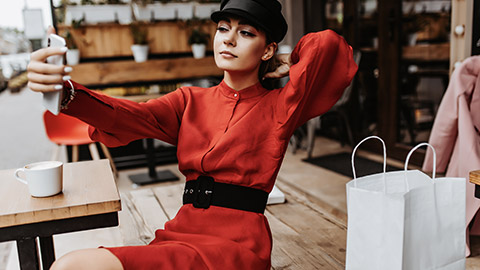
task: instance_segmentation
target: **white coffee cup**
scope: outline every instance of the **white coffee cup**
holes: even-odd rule
[[[29,191],[32,196],[37,197],[46,197],[55,195],[62,192],[63,186],[63,163],[59,161],[45,161],[43,162],[39,162],[33,163],[26,165],[22,168],[17,169],[15,172],[15,177],[23,183],[28,185]],[[24,172],[25,178],[20,177],[20,173]]]

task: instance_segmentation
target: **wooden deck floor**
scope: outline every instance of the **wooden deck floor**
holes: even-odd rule
[[[268,206],[266,213],[274,238],[274,249],[272,255],[272,269],[344,269],[346,234],[346,209],[345,184],[349,178],[301,161],[305,156],[304,152],[300,151],[294,155],[288,152],[278,178],[277,185],[286,195],[287,203]],[[76,249],[101,246],[135,245],[147,243],[152,239],[154,228],[162,228],[165,221],[174,216],[180,205],[183,178],[178,182],[136,187],[131,184],[128,175],[145,172],[145,169],[121,171],[118,181],[119,190],[122,196],[123,209],[120,213],[120,227],[89,231],[55,236],[55,241],[57,257]],[[15,247],[14,243],[0,243],[0,270],[11,270],[18,269]],[[352,151],[348,148],[342,148],[340,144],[318,137],[314,156],[342,151]],[[480,269],[480,238],[472,238],[472,256],[467,259],[467,269]],[[173,172],[180,175],[175,165],[161,166],[157,169],[169,169]],[[164,215],[152,214],[148,213],[164,213]],[[394,161],[390,163],[399,166]]]

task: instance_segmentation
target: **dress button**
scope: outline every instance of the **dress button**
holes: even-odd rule
[[[235,92],[234,97],[237,97],[239,95],[236,93]]]

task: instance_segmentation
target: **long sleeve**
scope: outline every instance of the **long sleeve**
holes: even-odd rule
[[[345,88],[349,85],[357,70],[357,66],[353,58],[353,53],[352,49],[341,36],[330,30],[313,33],[307,35],[302,38],[292,52],[291,57],[293,64],[290,70],[290,80],[280,93],[277,113],[279,122],[286,124],[289,120],[297,123],[293,126],[298,127],[309,119],[322,114],[329,110],[341,96]]]
[[[110,97],[94,91],[89,90],[80,84],[74,83],[76,91],[76,96],[64,113],[77,117],[91,126],[89,130],[90,137],[96,141],[100,141],[106,145],[112,147],[124,145],[134,140],[145,138],[153,138],[161,140],[176,146],[178,138],[178,133],[185,104],[182,92],[178,90],[164,96],[160,98],[151,100],[145,103],[139,103],[127,100]]]

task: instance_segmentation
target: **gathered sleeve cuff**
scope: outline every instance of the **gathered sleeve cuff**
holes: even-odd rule
[[[90,90],[80,84],[73,82],[76,93],[75,97],[66,109],[61,112],[76,117],[90,125],[89,134],[92,140],[99,141],[110,147],[115,147],[125,145],[134,140],[145,138],[152,138],[161,140],[176,146],[177,142],[178,133],[185,105],[183,95],[180,89],[159,98],[150,100],[148,102],[140,103],[124,99],[111,97],[98,92]]]
[[[277,108],[277,115],[280,123],[285,123],[291,121],[296,122],[293,126],[298,127],[304,123],[309,119],[327,112],[336,102],[341,96],[344,90],[351,82],[357,70],[357,66],[353,58],[353,53],[352,49],[342,37],[330,30],[326,30],[320,32],[307,34],[302,38],[292,52],[291,56],[292,64],[290,71],[290,80],[285,87],[281,89],[279,101]]]

